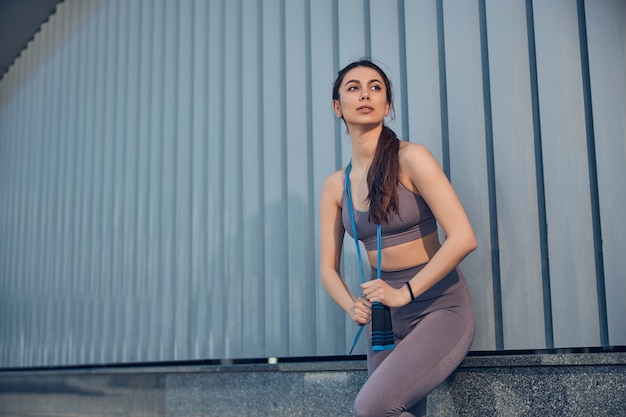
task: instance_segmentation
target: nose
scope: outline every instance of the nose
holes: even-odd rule
[[[369,99],[369,95],[367,90],[365,89],[363,89],[360,98],[361,101],[367,99]]]

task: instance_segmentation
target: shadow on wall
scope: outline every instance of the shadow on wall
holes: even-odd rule
[[[6,103],[11,102],[14,94],[20,91],[25,83],[53,56],[61,52],[71,38],[77,39],[81,37],[83,33],[82,29],[87,26],[90,22],[106,4],[106,2],[88,1],[77,2],[70,7],[77,12],[64,20],[64,30],[51,33],[49,22],[58,18],[59,14],[57,12],[59,8],[68,7],[63,0],[59,0],[48,18],[35,33],[33,37],[44,36],[46,48],[29,49],[32,44],[32,37],[20,53],[1,75],[0,83],[5,83],[5,93],[0,98],[0,108],[4,107]],[[0,67],[0,72],[5,69]],[[20,67],[19,71],[14,68]]]

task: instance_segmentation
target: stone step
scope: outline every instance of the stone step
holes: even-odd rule
[[[265,360],[197,362],[32,369],[0,369],[0,416],[148,416],[181,417],[210,416],[335,417],[352,416],[352,402],[367,376],[364,357],[341,358],[278,359],[276,364]],[[468,356],[454,374],[429,395],[427,415],[436,417],[475,416],[570,416],[626,416],[626,351],[594,353],[476,355]]]

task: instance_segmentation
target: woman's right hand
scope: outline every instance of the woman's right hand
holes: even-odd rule
[[[356,324],[361,325],[370,323],[371,320],[372,304],[367,300],[363,297],[359,297],[355,302],[353,307],[353,311],[352,318]]]

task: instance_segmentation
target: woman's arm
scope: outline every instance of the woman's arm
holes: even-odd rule
[[[456,193],[442,170],[434,158],[424,146],[415,144],[406,147],[401,158],[401,167],[410,177],[412,182],[431,209],[446,236],[445,240],[440,248],[418,275],[409,282],[416,297],[434,285],[456,267],[466,256],[477,248],[477,242],[472,227],[465,211]]]
[[[409,177],[412,183],[429,206],[446,235],[446,239],[424,268],[414,277],[409,282],[413,292],[416,297],[428,290],[451,271],[470,253],[477,248],[477,242],[472,228],[466,213],[452,186],[434,158],[424,146],[416,144],[408,144],[400,151],[400,167],[403,174]],[[397,307],[407,304],[410,300],[410,294],[407,288],[402,288],[395,290],[380,280],[374,280],[363,285],[365,295],[371,301],[379,301],[391,307]]]
[[[339,273],[342,245],[345,232],[341,216],[341,200],[343,189],[343,171],[337,171],[329,176],[325,182],[322,191],[320,202],[320,277],[324,287],[334,301],[358,324],[369,323],[371,316],[370,309],[371,305],[366,299],[355,297],[346,285]]]

